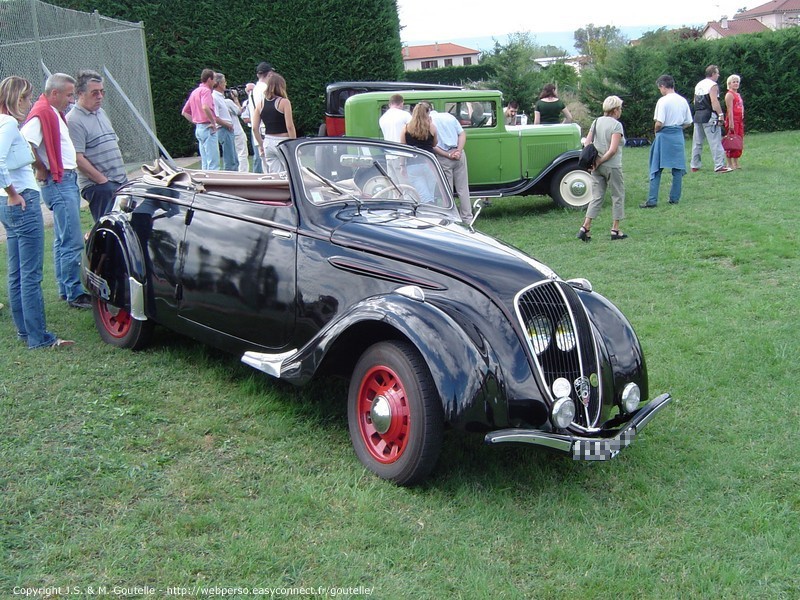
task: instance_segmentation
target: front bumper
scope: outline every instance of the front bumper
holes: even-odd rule
[[[672,400],[670,394],[666,393],[657,397],[634,413],[630,420],[618,429],[600,431],[601,437],[586,437],[524,429],[507,429],[490,432],[485,437],[485,443],[490,444],[513,442],[527,443],[549,447],[564,452],[572,454],[575,460],[607,460],[613,458],[623,449],[632,443],[637,433],[664,407]]]

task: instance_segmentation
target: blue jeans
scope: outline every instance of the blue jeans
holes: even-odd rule
[[[13,320],[21,340],[27,342],[29,348],[34,348],[50,346],[56,341],[56,336],[46,329],[44,302],[41,286],[43,275],[44,239],[44,225],[41,211],[40,194],[35,190],[27,189],[20,192],[26,202],[26,210],[22,210],[21,206],[7,206],[7,196],[0,196],[0,219],[7,233],[8,271],[8,290]]]
[[[84,245],[80,221],[80,196],[77,184],[77,175],[74,170],[64,172],[62,182],[55,183],[50,175],[41,186],[41,195],[47,207],[53,212],[54,222],[54,234],[53,251],[56,279],[60,295],[71,301],[86,293],[80,281],[81,256]]]
[[[224,128],[220,128],[217,133],[218,141],[222,148],[223,169],[227,171],[238,171],[238,157],[235,145],[234,133]]]
[[[114,202],[114,194],[121,184],[109,180],[105,183],[101,184],[90,185],[84,188],[81,193],[84,198],[88,202],[92,216],[95,222],[101,217],[111,212]]]
[[[196,124],[195,129],[195,135],[199,144],[199,151],[201,159],[201,170],[219,170],[220,166],[220,159],[219,144],[217,132],[212,132],[211,127],[205,124]]]
[[[669,194],[669,202],[675,204],[680,200],[682,189],[682,181],[684,170],[672,168],[672,182]],[[663,169],[659,169],[653,176],[650,181],[649,192],[647,202],[648,205],[656,205],[658,201],[658,197],[661,179]]]

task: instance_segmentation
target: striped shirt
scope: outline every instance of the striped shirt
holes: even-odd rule
[[[118,138],[103,108],[99,108],[95,113],[90,112],[76,103],[66,117],[71,138],[77,153],[82,153],[88,161],[111,181],[121,184],[127,181],[123,158],[118,143]],[[78,185],[81,190],[95,183],[78,170]]]

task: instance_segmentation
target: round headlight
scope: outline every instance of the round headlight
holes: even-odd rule
[[[565,313],[558,322],[555,329],[555,335],[557,347],[564,352],[568,352],[574,349],[576,344],[576,337],[569,314]]]
[[[624,387],[621,398],[622,402],[622,408],[629,413],[635,411],[641,400],[641,395],[639,386],[635,383],[631,382]]]
[[[537,315],[528,321],[527,331],[534,350],[537,355],[543,353],[549,346],[552,336],[552,327],[550,322],[544,315]]]
[[[564,397],[556,401],[552,410],[552,423],[558,428],[562,429],[567,427],[574,420],[575,414],[575,403],[568,397]]]

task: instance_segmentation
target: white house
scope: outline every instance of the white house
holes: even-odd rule
[[[477,64],[480,52],[476,50],[450,43],[436,43],[427,45],[407,46],[403,47],[402,52],[405,71],[419,70],[452,66],[465,66]]]
[[[707,24],[702,33],[702,37],[706,39],[717,39],[745,33],[755,33],[770,30],[777,30],[800,25],[800,0],[773,0],[755,8],[737,13],[732,20],[724,17],[719,21],[712,21]]]

